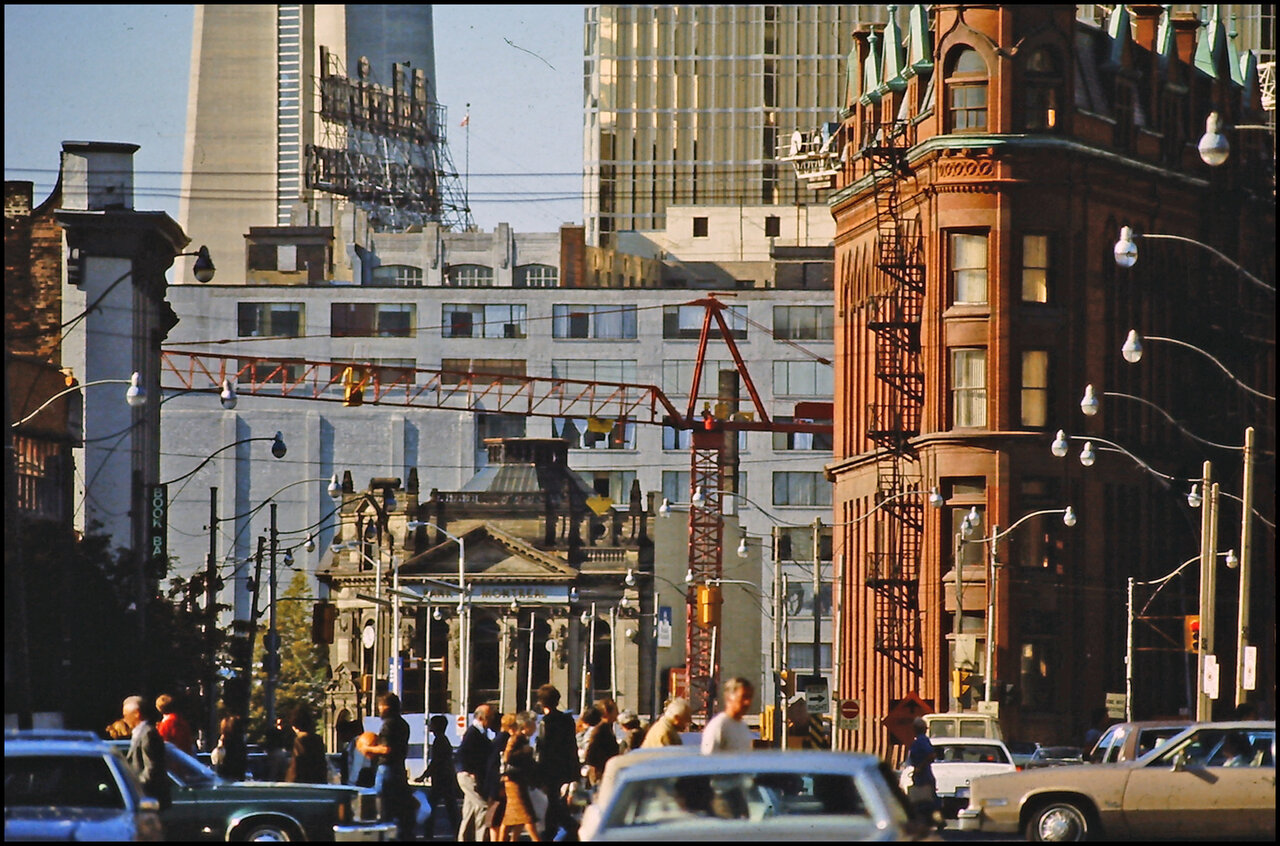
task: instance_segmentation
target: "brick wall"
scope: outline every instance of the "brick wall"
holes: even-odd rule
[[[61,321],[62,233],[54,218],[54,211],[60,204],[60,186],[38,207],[32,208],[33,182],[5,182],[5,286],[6,342],[9,352],[32,356],[56,366],[61,364],[59,330]]]

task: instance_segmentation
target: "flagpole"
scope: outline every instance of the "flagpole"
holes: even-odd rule
[[[471,220],[471,216],[469,202],[469,157],[470,137],[469,112],[470,104],[466,103],[466,112],[463,123],[466,130],[464,173],[464,203],[466,207],[467,220]]]

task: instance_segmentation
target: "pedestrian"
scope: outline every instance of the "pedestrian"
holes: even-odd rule
[[[289,768],[295,734],[284,717],[278,717],[274,727],[268,730],[265,740],[266,759],[260,779],[268,782],[284,782]]]
[[[462,808],[457,837],[459,841],[477,841],[483,839],[484,819],[489,804],[482,793],[482,785],[492,746],[489,731],[493,726],[496,709],[486,702],[475,709],[470,723],[459,744],[456,762],[456,783],[462,794]]]
[[[1087,756],[1098,742],[1106,726],[1108,719],[1108,712],[1104,706],[1093,709],[1091,723],[1084,736],[1084,750]]]
[[[619,741],[619,752],[624,753],[639,748],[643,741],[645,733],[641,726],[640,718],[634,711],[626,710],[620,714],[618,721],[622,737]]]
[[[603,774],[607,761],[619,753],[619,745],[614,729],[618,713],[616,702],[610,698],[597,701],[596,706],[601,711],[601,720],[590,732],[583,758],[584,768],[586,772],[588,786],[596,786]]]
[[[168,694],[161,694],[155,701],[156,709],[163,716],[156,728],[164,740],[194,757],[197,752],[194,736],[190,725],[186,719],[180,714],[174,697]]]
[[[242,718],[236,713],[222,717],[219,728],[219,738],[215,747],[210,754],[210,759],[216,773],[221,777],[230,781],[242,781],[246,779],[248,752],[244,735]]]
[[[285,782],[300,783],[328,784],[328,765],[325,745],[322,738],[315,733],[314,717],[309,706],[304,703],[295,707],[290,718],[290,725],[295,736],[291,760],[286,773]]]
[[[709,721],[703,731],[701,745],[701,753],[750,751],[753,747],[752,733],[743,720],[753,701],[754,687],[750,681],[742,677],[735,677],[724,684],[724,710]]]
[[[922,717],[918,717],[912,722],[916,735],[908,750],[907,761],[912,767],[912,783],[908,790],[908,798],[924,820],[937,823],[939,831],[944,827],[940,816],[935,816],[941,807],[936,788],[936,779],[931,766],[936,758],[936,751],[927,734],[928,722]]]
[[[367,746],[363,753],[371,758],[376,767],[375,788],[382,798],[383,807],[398,824],[400,839],[411,839],[415,822],[410,793],[408,786],[406,763],[410,733],[409,725],[401,715],[401,702],[395,693],[387,692],[379,696],[378,705],[382,726],[375,743]]]
[[[681,732],[686,730],[692,720],[692,711],[688,700],[682,697],[675,697],[667,705],[662,716],[654,722],[645,733],[641,748],[652,748],[664,746],[682,745]]]
[[[483,794],[487,804],[484,825],[488,832],[487,840],[497,841],[504,813],[506,797],[504,785],[502,781],[502,766],[507,744],[512,736],[517,730],[517,721],[514,712],[501,715],[499,729],[493,740],[490,754],[486,764],[483,786]]]
[[[449,836],[456,840],[460,834],[461,817],[458,802],[460,794],[460,784],[455,764],[453,747],[447,735],[449,718],[441,713],[430,717],[428,728],[433,737],[430,747],[430,756],[426,770],[430,783],[428,795],[432,810],[426,821],[426,834],[430,839],[436,831],[437,813],[447,814],[449,822]]]
[[[360,766],[353,766],[358,762],[362,767],[367,761],[355,747],[355,741],[360,733],[360,724],[358,720],[345,717],[340,717],[335,726],[336,749],[340,752],[339,761],[340,780],[342,784],[355,785]]]
[[[578,752],[579,760],[585,769],[586,748],[595,729],[601,722],[603,715],[598,705],[592,703],[578,717],[575,722],[575,742]]]
[[[506,800],[502,821],[499,826],[498,840],[503,841],[517,836],[521,827],[534,842],[540,840],[531,792],[537,781],[536,767],[531,739],[537,728],[537,718],[530,712],[522,712],[516,716],[515,730],[508,741],[504,754],[503,769],[503,781]]]
[[[124,699],[122,707],[122,717],[131,729],[130,744],[126,759],[137,775],[145,794],[159,801],[162,811],[171,804],[170,786],[165,759],[164,740],[151,720],[151,714],[144,713],[145,701],[141,696],[134,695]]]
[[[550,839],[555,839],[563,828],[567,836],[576,835],[576,826],[569,813],[566,798],[566,788],[578,778],[580,766],[575,739],[573,717],[558,708],[561,697],[560,690],[548,682],[538,689],[536,700],[542,715],[538,730],[536,753],[539,781],[549,801],[544,830]]]

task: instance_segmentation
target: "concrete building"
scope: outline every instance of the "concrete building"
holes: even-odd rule
[[[836,434],[832,466],[840,612],[838,696],[861,701],[861,729],[838,732],[838,746],[888,754],[895,738],[881,726],[900,701],[918,696],[936,707],[998,710],[1006,736],[1076,743],[1108,694],[1125,691],[1126,578],[1139,583],[1132,701],[1135,718],[1195,710],[1196,657],[1177,648],[1183,615],[1218,613],[1216,653],[1224,669],[1233,666],[1234,579],[1207,605],[1197,603],[1194,570],[1186,570],[1147,612],[1155,582],[1198,550],[1201,516],[1187,507],[1186,493],[1209,457],[1224,489],[1240,496],[1241,453],[1192,440],[1162,415],[1215,444],[1237,445],[1249,425],[1274,449],[1275,404],[1252,396],[1194,353],[1165,346],[1136,368],[1119,355],[1128,330],[1185,341],[1220,358],[1241,382],[1274,393],[1274,227],[1274,135],[1232,132],[1229,162],[1211,169],[1195,153],[1208,112],[1219,111],[1227,125],[1263,123],[1256,54],[1237,54],[1222,19],[1167,14],[1158,6],[1116,6],[1102,28],[1078,22],[1074,6],[938,7],[909,7],[907,26],[858,36],[858,85],[846,100],[838,140],[845,160],[829,203],[836,220]],[[1258,668],[1274,668],[1273,535],[1254,533],[1251,643],[1260,650]],[[1261,462],[1252,493],[1261,520],[1274,520],[1274,462]],[[1136,266],[1122,270],[1114,258],[1122,225],[1144,234]],[[1195,239],[1267,281],[1261,287],[1202,247],[1154,240],[1159,233]],[[1215,562],[1242,521],[1239,507],[1221,511]],[[1079,411],[1086,384],[1106,398],[1096,418]],[[1273,710],[1274,686],[1261,678],[1252,699]],[[1067,461],[1050,449],[1058,429],[1072,438]],[[1103,449],[1095,463],[1073,457],[1087,439]],[[1062,523],[1067,505],[1080,522],[1073,530]],[[975,534],[963,531],[969,514],[979,517]]]

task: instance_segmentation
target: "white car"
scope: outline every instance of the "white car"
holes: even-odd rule
[[[971,780],[980,776],[1016,772],[1018,768],[1008,748],[1001,739],[968,737],[961,738],[943,737],[930,739],[937,754],[932,766],[944,817],[954,819],[969,802],[969,787]],[[912,784],[912,764],[905,762],[900,773],[900,786],[905,793]]]

